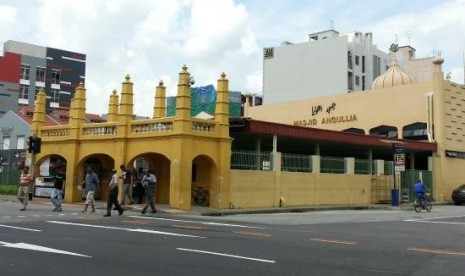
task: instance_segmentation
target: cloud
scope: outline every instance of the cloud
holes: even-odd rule
[[[455,78],[459,75],[463,76],[463,64],[461,74],[457,74],[460,70],[460,65],[462,61],[462,54],[465,49],[465,29],[457,26],[465,26],[465,1],[444,1],[434,6],[428,7],[420,13],[404,13],[382,19],[378,21],[362,27],[371,30],[374,35],[374,39],[380,49],[386,51],[391,43],[395,42],[396,36],[400,45],[410,45],[416,49],[416,58],[429,57],[440,54],[445,58],[444,69],[447,72],[452,71],[452,79],[463,84],[463,78]]]
[[[31,43],[85,53],[87,57],[86,71],[87,105],[88,112],[99,113],[107,113],[109,95],[113,89],[121,90],[121,82],[128,73],[134,83],[135,109],[139,115],[152,116],[154,92],[158,81],[162,79],[167,87],[168,95],[176,95],[178,74],[183,64],[188,65],[189,70],[196,79],[196,85],[215,84],[222,72],[226,73],[230,79],[230,88],[234,90],[246,90],[260,91],[262,84],[248,79],[261,75],[261,51],[247,22],[248,14],[245,7],[231,0],[217,1],[213,0],[191,1],[176,0],[166,1],[147,1],[143,0],[125,1],[84,0],[77,2],[71,2],[56,0],[39,0],[38,5],[38,21],[32,41],[24,41]]]
[[[113,89],[120,90],[126,74],[130,74],[135,93],[134,108],[138,115],[152,116],[155,87],[160,80],[164,81],[169,96],[177,93],[177,78],[183,64],[188,66],[198,85],[215,84],[222,72],[226,73],[232,90],[262,94],[262,47],[280,46],[281,41],[304,42],[310,33],[330,28],[332,23],[335,29],[343,33],[352,31],[373,32],[374,42],[382,50],[386,51],[397,35],[400,44],[408,44],[409,39],[406,33],[411,31],[410,42],[417,51],[417,57],[431,56],[440,50],[445,59],[444,70],[452,73],[452,80],[461,82],[463,74],[462,56],[465,39],[465,1],[461,0],[451,1],[430,0],[407,2],[399,0],[381,1],[374,6],[373,1],[364,0],[348,2],[341,0],[329,1],[307,0],[298,1],[286,0],[172,0],[168,1],[158,0],[82,0],[78,1],[44,0],[19,1],[5,0],[0,7],[0,37],[87,54],[86,77],[88,113],[107,113],[108,99]]]

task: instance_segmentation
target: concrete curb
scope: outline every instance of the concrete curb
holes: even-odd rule
[[[297,213],[321,211],[350,210],[381,210],[404,211],[413,211],[412,203],[402,203],[398,206],[392,206],[388,204],[351,205],[330,205],[310,206],[288,207],[263,208],[245,209],[223,209],[219,210],[203,207],[196,209],[195,207],[190,211],[184,211],[175,209],[162,205],[157,205],[157,209],[158,213],[176,214],[183,215],[212,216],[224,216],[248,214],[262,214],[285,213]],[[123,207],[125,211],[134,212],[139,212],[142,210],[142,206],[138,204],[134,205],[127,205]],[[49,198],[34,198],[31,202],[32,204],[51,205]],[[16,196],[12,195],[0,195],[0,201],[7,202],[17,202]],[[84,202],[80,202],[76,203],[64,203],[63,207],[77,207],[84,206]],[[106,208],[106,203],[101,201],[96,201],[96,209],[105,210]],[[449,202],[433,202],[433,206],[444,205],[453,205]]]

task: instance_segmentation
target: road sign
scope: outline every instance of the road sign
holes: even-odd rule
[[[405,171],[405,149],[396,149],[398,148],[394,149],[393,161],[394,165],[394,169],[396,172]]]

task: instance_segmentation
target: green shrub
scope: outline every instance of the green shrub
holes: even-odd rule
[[[13,184],[15,185],[9,184],[3,184],[1,185],[0,186],[0,194],[6,194],[13,195],[17,194],[18,186],[19,185]]]

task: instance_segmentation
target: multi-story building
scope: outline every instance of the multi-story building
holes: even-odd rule
[[[20,105],[26,105],[33,106],[37,92],[41,88],[45,88],[47,97],[46,108],[59,108],[68,109],[76,86],[85,80],[85,73],[86,55],[80,53],[29,44],[10,40],[4,44],[4,51],[0,58],[0,116],[11,110],[15,110]]]
[[[416,58],[415,54],[416,50],[412,47],[407,45],[408,46],[402,46],[398,48],[397,52],[395,52],[397,61],[398,61],[400,67],[407,73],[416,81],[420,82],[430,80],[433,74],[434,70],[433,61],[434,57]]]
[[[263,103],[267,104],[285,102],[338,94],[342,91],[352,92],[369,89],[374,79],[386,71],[390,63],[390,58],[388,54],[378,49],[373,43],[372,33],[353,32],[341,35],[335,29],[309,34],[309,41],[300,43],[285,42],[279,47],[264,48],[263,65]]]

